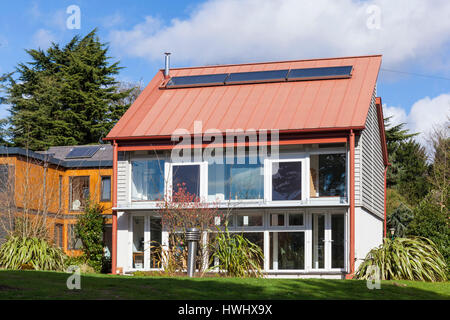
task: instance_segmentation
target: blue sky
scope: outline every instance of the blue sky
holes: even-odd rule
[[[66,1],[32,0],[2,1],[0,8],[0,74],[13,71],[18,62],[26,62],[28,58],[23,49],[30,48],[47,48],[51,41],[65,43],[77,34],[85,35],[94,28],[98,28],[101,40],[109,43],[111,56],[124,67],[119,76],[120,80],[148,83],[159,68],[163,67],[163,51],[172,51],[172,66],[183,66],[343,56],[366,54],[383,54],[383,63],[378,82],[378,95],[382,97],[386,114],[393,116],[396,122],[406,122],[411,130],[427,132],[435,125],[442,124],[450,114],[450,2],[445,0],[424,1],[420,0],[382,0],[368,1],[346,0],[319,0],[315,1],[277,0],[146,1],[142,0],[121,1],[117,0],[100,1],[72,0]],[[79,6],[81,14],[81,28],[73,30],[67,28],[66,21],[69,16],[66,11],[71,4]],[[0,117],[7,116],[6,106],[0,106]],[[407,73],[391,72],[388,69]]]

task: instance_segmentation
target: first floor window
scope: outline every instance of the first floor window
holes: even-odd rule
[[[289,200],[301,200],[302,188],[302,162],[298,161],[286,162],[272,162],[272,201]]]
[[[81,176],[79,177],[70,177],[70,202],[69,207],[70,205],[70,210],[75,211],[82,211],[84,208],[89,197],[89,176]]]
[[[196,197],[200,197],[200,165],[172,165],[172,182],[173,194],[178,193],[182,189],[184,190],[184,194]]]
[[[11,190],[11,188],[10,183],[12,179],[10,179],[10,166],[6,164],[2,164],[1,166],[0,164],[0,192],[6,192],[10,190]]]
[[[102,176],[101,179],[101,197],[100,201],[104,202],[109,201],[111,201],[111,177],[109,176]]]
[[[164,160],[152,159],[150,160],[135,160],[131,161],[132,178],[131,195],[132,201],[152,201],[164,199]]]
[[[247,156],[245,157],[224,158],[222,163],[210,163],[208,166],[208,198],[213,201],[220,200],[243,200],[264,199],[264,186],[263,165],[256,159]]]
[[[311,155],[310,160],[310,172],[311,180],[310,197],[328,197],[335,196],[346,197],[346,153],[339,153],[337,154],[329,154]]]

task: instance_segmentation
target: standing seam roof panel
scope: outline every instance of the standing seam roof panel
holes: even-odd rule
[[[238,65],[171,69],[171,76],[210,74],[255,71],[350,65],[354,66],[352,77],[345,79],[312,80],[287,82],[229,85],[225,86],[170,89],[160,88],[165,78],[160,70],[153,79],[108,135],[107,139],[116,139],[136,137],[147,137],[170,136],[175,128],[183,128],[192,131],[194,121],[202,121],[204,131],[214,128],[224,131],[228,129],[265,129],[298,130],[342,128],[364,128],[366,118],[381,62],[381,56],[364,56],[358,57],[290,61],[275,63],[262,63]]]

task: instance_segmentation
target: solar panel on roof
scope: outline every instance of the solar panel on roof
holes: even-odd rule
[[[166,85],[166,88],[170,88],[191,87],[197,86],[220,85],[224,85],[226,79],[229,74],[211,74],[209,75],[200,75],[188,76],[172,77]]]
[[[250,72],[230,73],[229,77],[226,80],[225,84],[240,83],[244,83],[267,82],[274,82],[285,81],[289,70],[272,70],[270,71],[260,71]]]
[[[100,146],[91,146],[87,147],[76,147],[71,150],[66,156],[65,158],[67,159],[82,158],[91,158],[100,148]]]
[[[351,77],[352,66],[341,66],[337,67],[331,67],[311,68],[295,69],[291,69],[287,77],[288,81],[291,80],[307,80],[316,79],[339,78],[347,78]]]

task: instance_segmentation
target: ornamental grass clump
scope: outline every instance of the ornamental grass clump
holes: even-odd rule
[[[250,241],[242,235],[238,234],[230,233],[226,226],[225,231],[221,231],[218,227],[218,232],[215,241],[210,245],[212,253],[210,262],[211,264],[217,259],[219,264],[208,269],[211,270],[217,269],[220,272],[226,272],[228,276],[235,277],[263,277],[262,264],[265,258],[260,247]]]
[[[15,236],[11,236],[0,248],[0,266],[7,269],[22,270],[28,270],[32,269],[37,270],[42,270],[63,271],[65,267],[66,256],[62,250],[49,244],[46,240],[37,238],[24,238]]]
[[[434,282],[447,280],[447,265],[442,255],[431,240],[421,237],[415,237],[413,238],[396,238],[393,240],[385,238],[383,244],[379,247],[371,250],[367,255],[364,261],[360,266],[356,274],[356,278],[365,280],[373,278],[373,266],[379,269],[381,280],[412,280],[429,281]]]

